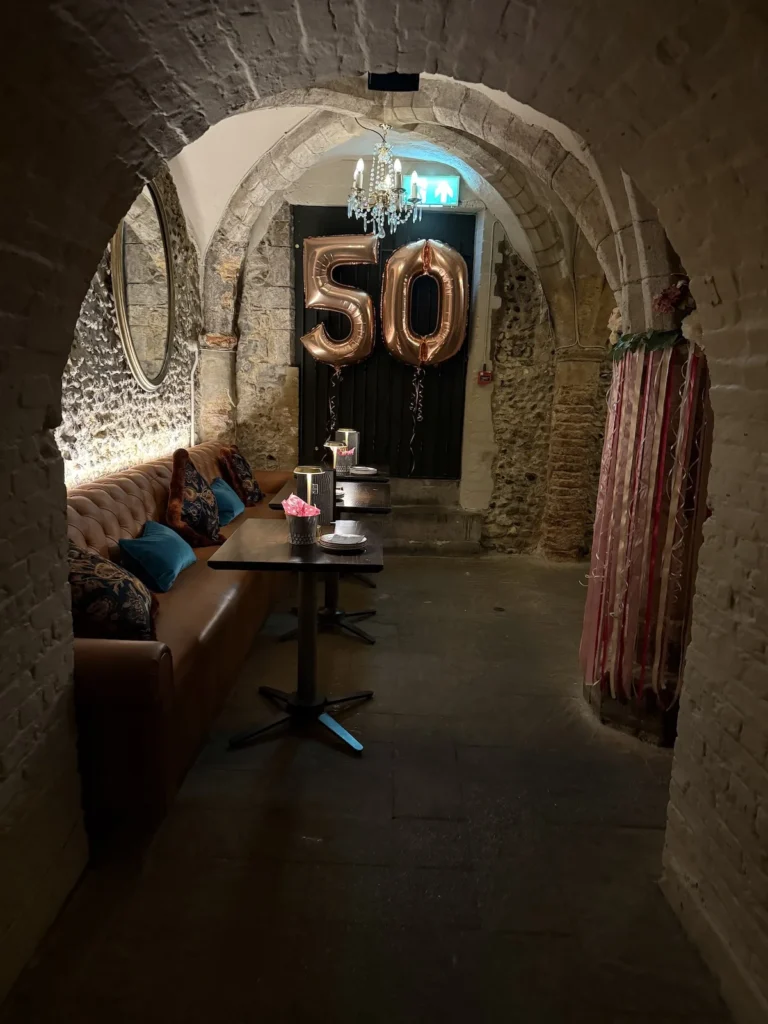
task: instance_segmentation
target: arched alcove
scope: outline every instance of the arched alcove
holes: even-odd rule
[[[387,2],[351,10],[308,1],[299,12],[189,6],[127,9],[84,0],[67,0],[55,6],[18,8],[6,14],[7,53],[1,74],[9,104],[2,157],[4,189],[0,251],[3,262],[3,445],[8,489],[3,578],[10,597],[3,623],[4,694],[11,694],[9,714],[30,716],[3,752],[4,783],[16,806],[35,810],[9,831],[9,861],[19,879],[7,924],[24,932],[3,960],[6,982],[29,953],[82,865],[70,700],[71,649],[65,563],[62,465],[50,433],[60,422],[60,384],[80,303],[105,245],[145,178],[209,126],[235,110],[345,75],[374,70],[430,71],[497,89],[567,125],[584,139],[612,198],[620,281],[638,239],[621,176],[626,173],[642,190],[692,279],[710,368],[716,424],[709,492],[712,510],[702,551],[671,798],[666,864],[667,890],[737,1004],[765,1012],[767,930],[758,909],[765,838],[764,583],[762,578],[764,495],[759,476],[767,432],[763,371],[768,354],[764,261],[768,240],[764,63],[768,34],[763,10],[749,1],[673,7],[655,0],[610,8],[590,1],[570,8],[544,1],[529,15],[513,5],[437,3],[403,10]],[[49,894],[28,899],[32,869]],[[628,328],[646,312],[624,301]],[[45,75],[29,75],[29,67],[43,57]],[[487,109],[482,119],[488,130],[496,122]],[[51,828],[37,829],[34,814]]]

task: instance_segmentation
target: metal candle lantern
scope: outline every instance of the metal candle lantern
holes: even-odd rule
[[[330,440],[325,443],[325,447],[330,450],[332,459],[332,465],[335,472],[337,465],[337,458],[339,450],[344,449],[346,446],[343,441],[334,440]]]
[[[341,441],[349,448],[355,449],[352,458],[352,465],[357,466],[359,459],[360,432],[350,428],[337,428],[335,437],[337,441]]]
[[[348,453],[353,450],[347,449],[343,449],[339,451],[337,458],[337,473],[345,477],[350,475],[351,471],[355,464],[355,455]]]
[[[333,519],[336,520],[336,477],[338,452],[345,447],[344,442],[332,440],[328,440],[325,444],[325,447],[330,450],[332,459],[332,481],[333,503]]]
[[[305,501],[314,505],[320,509],[320,524],[325,525],[333,521],[334,499],[333,490],[334,486],[333,473],[321,465],[311,465],[307,466],[299,466],[294,469],[294,474],[296,494]]]

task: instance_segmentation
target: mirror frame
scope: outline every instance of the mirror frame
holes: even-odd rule
[[[167,375],[173,351],[175,332],[175,296],[173,256],[166,212],[160,196],[152,181],[146,183],[158,217],[166,259],[166,276],[168,296],[168,312],[164,359],[159,373],[153,378],[148,377],[137,355],[131,334],[125,297],[124,232],[124,217],[120,222],[112,239],[111,250],[111,265],[112,287],[118,329],[128,366],[139,385],[148,392],[157,391],[162,385]]]

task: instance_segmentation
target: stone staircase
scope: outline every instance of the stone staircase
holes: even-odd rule
[[[382,537],[386,551],[400,553],[431,554],[472,554],[479,551],[483,514],[464,510],[458,505],[458,481],[392,479],[391,484],[393,514],[376,518],[376,527]]]

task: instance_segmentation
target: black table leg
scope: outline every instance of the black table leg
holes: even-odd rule
[[[287,722],[298,724],[317,721],[339,738],[351,749],[359,754],[363,748],[362,744],[337,721],[328,714],[326,709],[373,698],[373,690],[364,690],[330,700],[317,694],[317,639],[318,635],[317,588],[316,572],[299,572],[298,639],[298,667],[296,692],[291,693],[269,686],[259,686],[259,692],[279,706],[286,714],[275,722],[240,733],[230,738],[229,749],[238,749],[249,745],[264,734]]]
[[[318,622],[321,630],[345,630],[359,637],[369,644],[375,644],[375,639],[367,632],[352,624],[355,621],[363,621],[375,615],[376,611],[371,609],[363,611],[348,613],[339,608],[339,573],[330,573],[326,575],[325,590],[325,602],[318,614]]]
[[[365,642],[372,645],[376,642],[374,637],[354,623],[363,621],[377,614],[373,609],[349,613],[339,608],[339,573],[326,573],[325,578],[325,587],[324,604],[317,614],[317,621],[320,631],[345,631],[358,637]],[[283,634],[278,638],[282,641],[292,640],[299,635],[299,626]]]
[[[352,573],[347,574],[347,578],[353,580],[366,586],[371,589],[377,589],[377,585],[368,575],[359,573]],[[350,519],[354,520],[356,518],[354,513],[341,513],[341,519]]]

